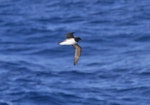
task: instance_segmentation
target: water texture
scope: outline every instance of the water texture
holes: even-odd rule
[[[0,105],[150,105],[150,0],[52,0],[0,0]],[[57,43],[65,39],[66,32],[75,32],[75,36],[79,36],[82,40],[78,43],[82,48],[81,58],[76,66],[73,65],[74,50],[72,46],[59,46]]]

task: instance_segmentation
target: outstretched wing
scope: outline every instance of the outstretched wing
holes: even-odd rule
[[[66,38],[74,38],[73,34],[75,33],[73,32],[68,33],[66,34]]]
[[[77,44],[73,45],[73,46],[75,50],[74,60],[74,64],[75,66],[78,61],[81,54],[81,47]]]

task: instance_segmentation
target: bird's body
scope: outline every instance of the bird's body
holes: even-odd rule
[[[61,45],[73,45],[78,43],[73,39],[75,38],[70,38],[68,39],[67,39],[59,43]]]
[[[73,35],[73,32],[69,33],[66,34],[66,39],[58,44],[61,45],[72,45],[73,46],[75,50],[74,60],[74,64],[75,66],[78,61],[81,53],[81,47],[77,44],[79,40],[82,40],[78,37],[74,37]]]

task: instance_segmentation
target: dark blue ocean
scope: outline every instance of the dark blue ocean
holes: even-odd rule
[[[150,105],[150,0],[0,0],[0,105]],[[74,36],[79,36],[82,40],[78,43],[82,48],[82,53],[79,62],[75,67],[73,64],[74,50],[72,46],[59,46],[57,43],[65,39],[65,34],[68,32],[75,32]]]

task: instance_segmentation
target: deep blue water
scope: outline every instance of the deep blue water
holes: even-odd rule
[[[150,0],[69,0],[9,0],[0,0],[0,105],[150,105]],[[74,51],[72,46],[59,46],[57,43],[65,39],[65,33],[74,31],[76,36],[83,38],[79,43],[82,48],[82,54],[80,60],[76,66],[73,65],[73,61]]]

